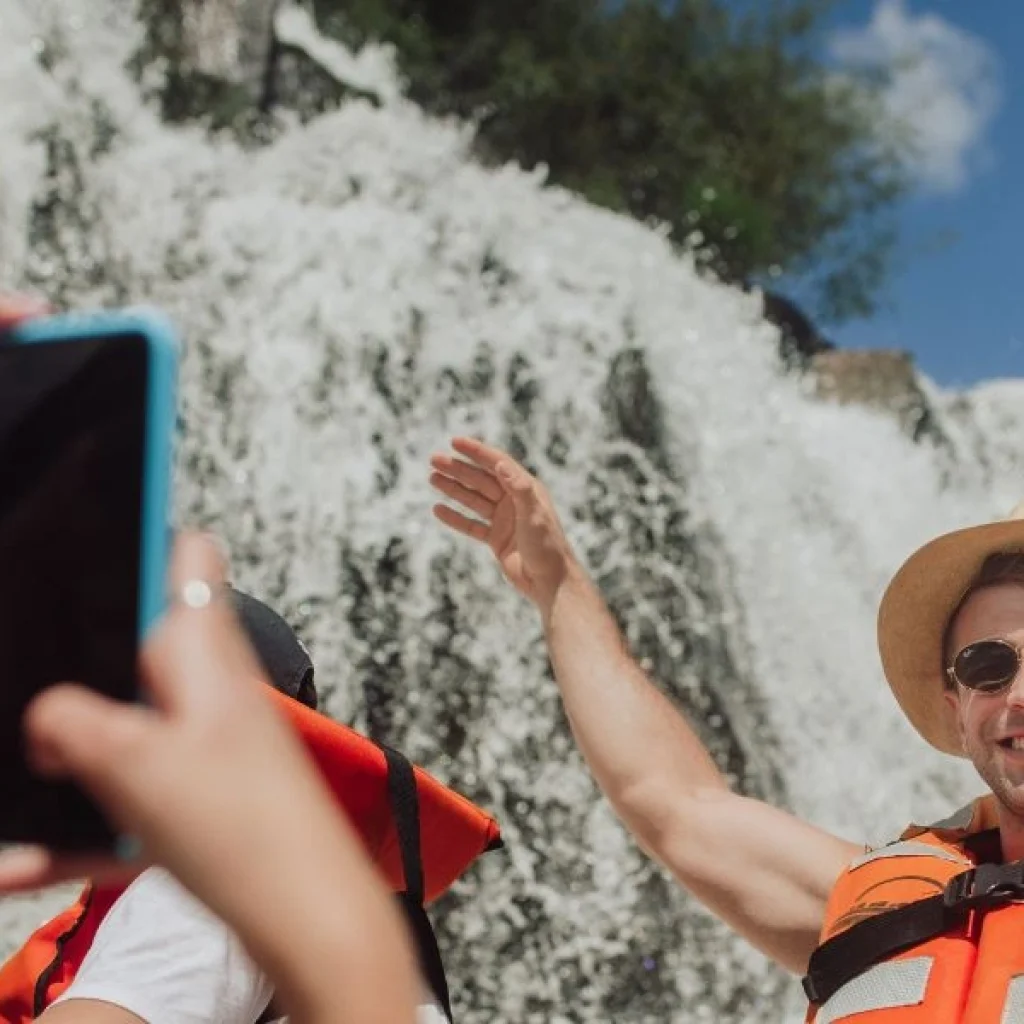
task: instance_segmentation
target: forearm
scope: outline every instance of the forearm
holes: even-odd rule
[[[231,871],[233,835],[228,831],[211,833],[200,851],[177,858],[183,881],[237,932],[256,962],[266,971],[294,1024],[349,1024],[414,1024],[419,981],[410,937],[395,899],[349,821],[341,814],[308,762],[288,759],[285,747],[295,741],[289,735],[265,744],[266,756],[283,767],[264,784],[260,802],[246,815],[237,815],[236,827],[249,837],[250,856]]]
[[[277,951],[268,958],[268,971],[294,1024],[415,1024],[418,990],[408,940],[397,917],[384,928],[378,915],[376,926],[359,931],[346,926],[337,927],[338,919],[350,916],[355,909],[348,898],[331,900],[321,890],[316,907],[303,917],[302,946],[288,948],[280,941]],[[357,913],[354,919],[366,921],[369,915]]]
[[[596,587],[579,567],[573,569],[542,613],[551,661],[573,732],[595,778],[626,823],[642,839],[649,838],[669,798],[676,807],[685,794],[728,787],[697,735],[680,712],[652,683],[626,649],[624,638]]]
[[[252,936],[250,950],[272,979],[292,1024],[414,1024],[418,985],[411,944],[394,900],[368,866],[344,855],[346,849],[335,847],[342,855],[337,863],[321,872],[306,862],[301,871],[304,880],[281,890],[280,896],[264,902],[265,919],[246,929]]]

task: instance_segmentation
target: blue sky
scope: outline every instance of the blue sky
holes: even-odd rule
[[[1024,377],[1024,291],[1020,284],[1024,225],[1024,66],[1017,58],[1024,39],[1024,2],[1020,0],[840,0],[830,20],[832,27],[827,42],[832,56],[839,60],[897,60],[906,70],[895,75],[887,104],[894,115],[908,121],[917,138],[918,155],[911,167],[917,187],[899,212],[902,237],[898,268],[890,284],[888,306],[872,320],[855,322],[827,333],[842,347],[890,347],[910,350],[923,371],[942,385],[961,386],[992,378]]]

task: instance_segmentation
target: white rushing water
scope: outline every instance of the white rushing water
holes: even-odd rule
[[[501,580],[488,559],[431,522],[426,458],[455,432],[468,431],[523,453],[547,482],[575,540],[659,681],[697,717],[705,715],[716,752],[750,788],[856,840],[879,841],[915,819],[943,814],[978,789],[967,769],[930,753],[902,720],[882,679],[874,644],[874,613],[886,580],[911,549],[940,531],[1002,515],[1024,494],[1024,384],[1009,380],[955,396],[925,384],[944,443],[912,443],[888,414],[819,403],[776,367],[773,330],[761,320],[756,298],[701,280],[655,231],[594,208],[514,167],[487,171],[471,160],[467,129],[429,119],[384,82],[380,107],[356,101],[251,150],[192,126],[163,126],[122,68],[138,44],[138,27],[115,0],[0,0],[0,282],[33,285],[74,306],[156,302],[181,324],[186,340],[179,516],[225,534],[238,582],[276,604],[309,640],[332,713],[390,739],[501,816],[507,839],[438,910],[463,1021],[734,1021],[796,1017],[794,987],[699,911],[634,850],[594,791],[561,721],[534,616]],[[9,950],[60,898],[0,904],[0,945]],[[294,42],[330,54],[293,18]],[[360,73],[378,73],[388,62],[363,60]]]

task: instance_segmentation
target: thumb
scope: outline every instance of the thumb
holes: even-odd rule
[[[24,295],[13,295],[0,293],[0,328],[6,328],[11,327],[23,320],[42,315],[48,312],[47,304],[40,298]]]
[[[37,769],[46,774],[61,776],[70,775],[102,797],[115,796],[122,789],[121,780],[131,769],[151,739],[153,711],[112,700],[78,685],[61,684],[50,688],[35,699],[26,712],[24,724],[29,754]]]

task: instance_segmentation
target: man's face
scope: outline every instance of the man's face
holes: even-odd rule
[[[1024,671],[1019,671],[1009,688],[995,695],[985,695],[960,686],[946,694],[947,701],[956,715],[964,748],[978,772],[1003,806],[1015,816],[1024,818]],[[950,636],[950,658],[967,645],[983,639],[1002,639],[1019,648],[1024,646],[1024,585],[1009,583],[988,587],[976,592],[966,601],[954,621]]]

